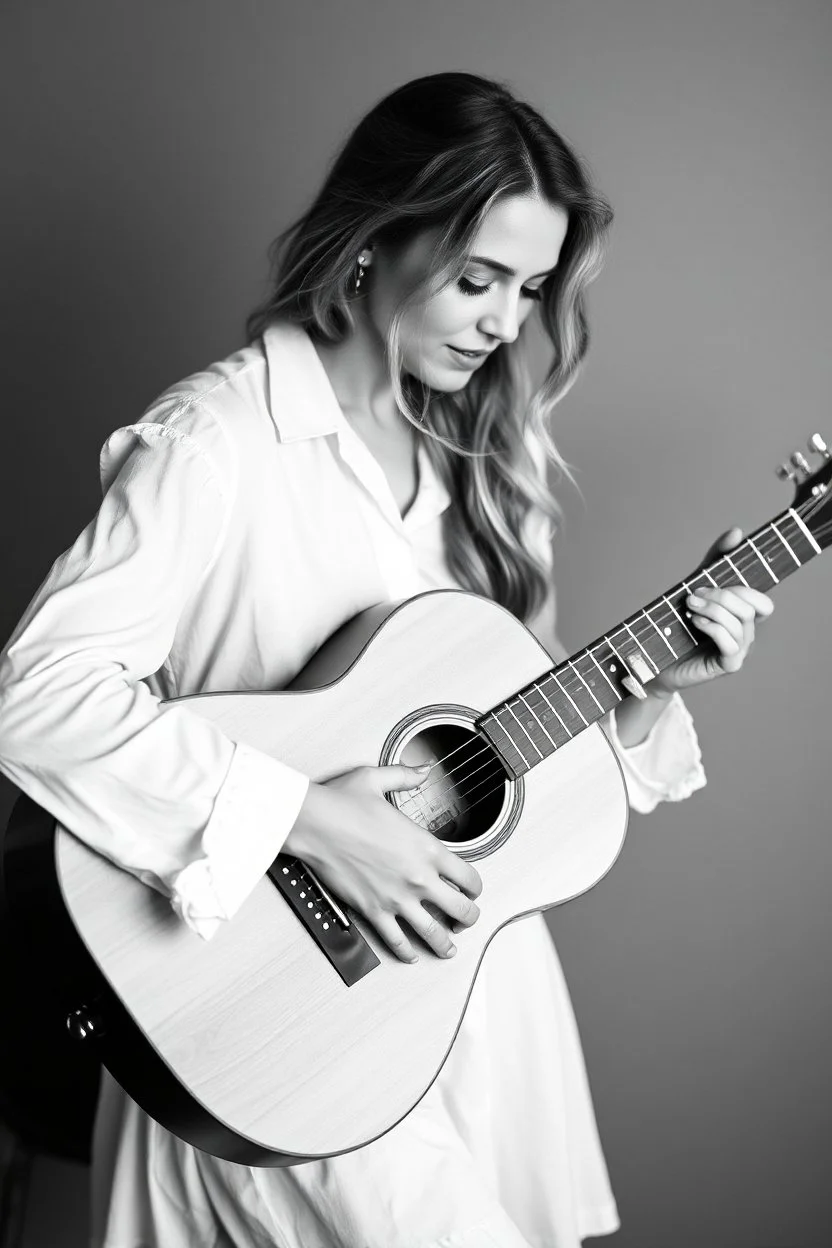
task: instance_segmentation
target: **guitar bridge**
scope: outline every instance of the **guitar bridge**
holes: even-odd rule
[[[268,875],[347,986],[352,986],[381,963],[361,933],[307,865],[299,859],[279,853],[268,870]]]

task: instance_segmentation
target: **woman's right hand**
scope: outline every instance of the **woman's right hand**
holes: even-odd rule
[[[408,926],[440,957],[451,957],[457,952],[449,933],[450,925],[471,926],[480,913],[474,901],[483,887],[478,871],[384,799],[383,793],[414,789],[425,779],[427,772],[411,766],[395,765],[381,767],[363,766],[323,783],[312,783],[282,851],[306,861],[331,891],[365,916],[398,959],[415,963],[418,954],[407,934]]]

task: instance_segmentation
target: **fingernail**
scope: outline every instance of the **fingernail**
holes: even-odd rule
[[[456,955],[458,949],[454,946],[450,946],[452,947],[443,955],[447,958],[450,958]]]
[[[428,762],[417,766],[415,769],[420,772],[425,772],[431,769],[432,764]]]

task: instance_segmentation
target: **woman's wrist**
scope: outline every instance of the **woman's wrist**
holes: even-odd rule
[[[301,858],[313,868],[319,858],[318,849],[321,842],[321,829],[326,826],[325,810],[330,797],[324,785],[310,781],[306,795],[293,825],[283,845],[283,852]]]
[[[628,697],[615,709],[615,722],[618,739],[624,748],[631,748],[644,742],[672,698],[673,692],[660,689],[653,690],[648,684],[645,688],[645,698]]]

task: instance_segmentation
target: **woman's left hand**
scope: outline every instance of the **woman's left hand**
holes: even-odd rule
[[[766,594],[741,584],[727,588],[705,588],[688,597],[685,605],[690,613],[690,623],[712,642],[712,646],[675,662],[650,681],[649,690],[663,696],[738,671],[742,666],[754,643],[756,620],[769,617],[774,609],[773,601]],[[730,552],[743,541],[741,529],[732,528],[721,536],[708,551],[700,568],[707,566],[722,554]]]

